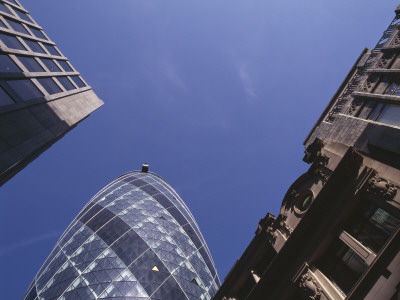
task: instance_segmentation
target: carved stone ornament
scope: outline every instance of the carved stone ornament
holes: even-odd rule
[[[367,191],[373,194],[381,197],[385,199],[386,200],[393,200],[397,192],[398,187],[393,184],[391,184],[388,180],[375,176],[377,177],[373,177],[368,183],[368,186]]]
[[[321,288],[320,286],[310,273],[308,270],[307,273],[306,273],[301,276],[299,285],[303,292],[308,298],[309,299],[319,299],[321,295]]]

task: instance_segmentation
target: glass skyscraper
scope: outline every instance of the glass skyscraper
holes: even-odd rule
[[[34,279],[24,299],[28,300],[43,299],[157,299],[161,300],[210,299],[216,292],[220,283],[210,252],[190,211],[176,192],[159,176],[148,172],[145,168],[141,171],[135,171],[123,174],[96,194],[73,221],[61,237]]]

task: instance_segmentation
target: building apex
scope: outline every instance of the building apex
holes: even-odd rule
[[[147,163],[143,163],[142,166],[142,171],[143,173],[147,173],[149,169],[149,165]]]

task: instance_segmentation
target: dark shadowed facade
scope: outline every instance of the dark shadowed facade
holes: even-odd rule
[[[37,274],[24,299],[28,300],[45,299],[121,299],[196,300],[211,299],[220,285],[218,276],[208,248],[190,211],[179,196],[160,176],[150,173],[145,168],[140,172],[129,172],[119,177],[94,196],[68,227]]]
[[[216,295],[214,300],[275,299],[400,299],[400,102],[400,5],[396,10],[396,16],[373,50],[365,49],[304,142],[306,148],[304,161],[310,165],[309,170],[295,181],[284,196],[280,212],[277,217],[268,213],[259,223],[255,236],[241,257],[232,268]]]
[[[38,24],[32,19],[27,11],[16,0],[0,1],[0,186],[4,183],[89,115],[104,103],[95,94],[56,46],[49,38]]]

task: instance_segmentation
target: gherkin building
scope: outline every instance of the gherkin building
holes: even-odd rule
[[[220,283],[211,255],[197,224],[189,210],[177,193],[158,175],[148,172],[146,164],[141,171],[134,171],[122,175],[98,192],[76,217],[61,237],[34,279],[25,296],[24,300],[49,299],[133,299],[139,300],[154,299],[163,300],[210,299],[216,292]]]

